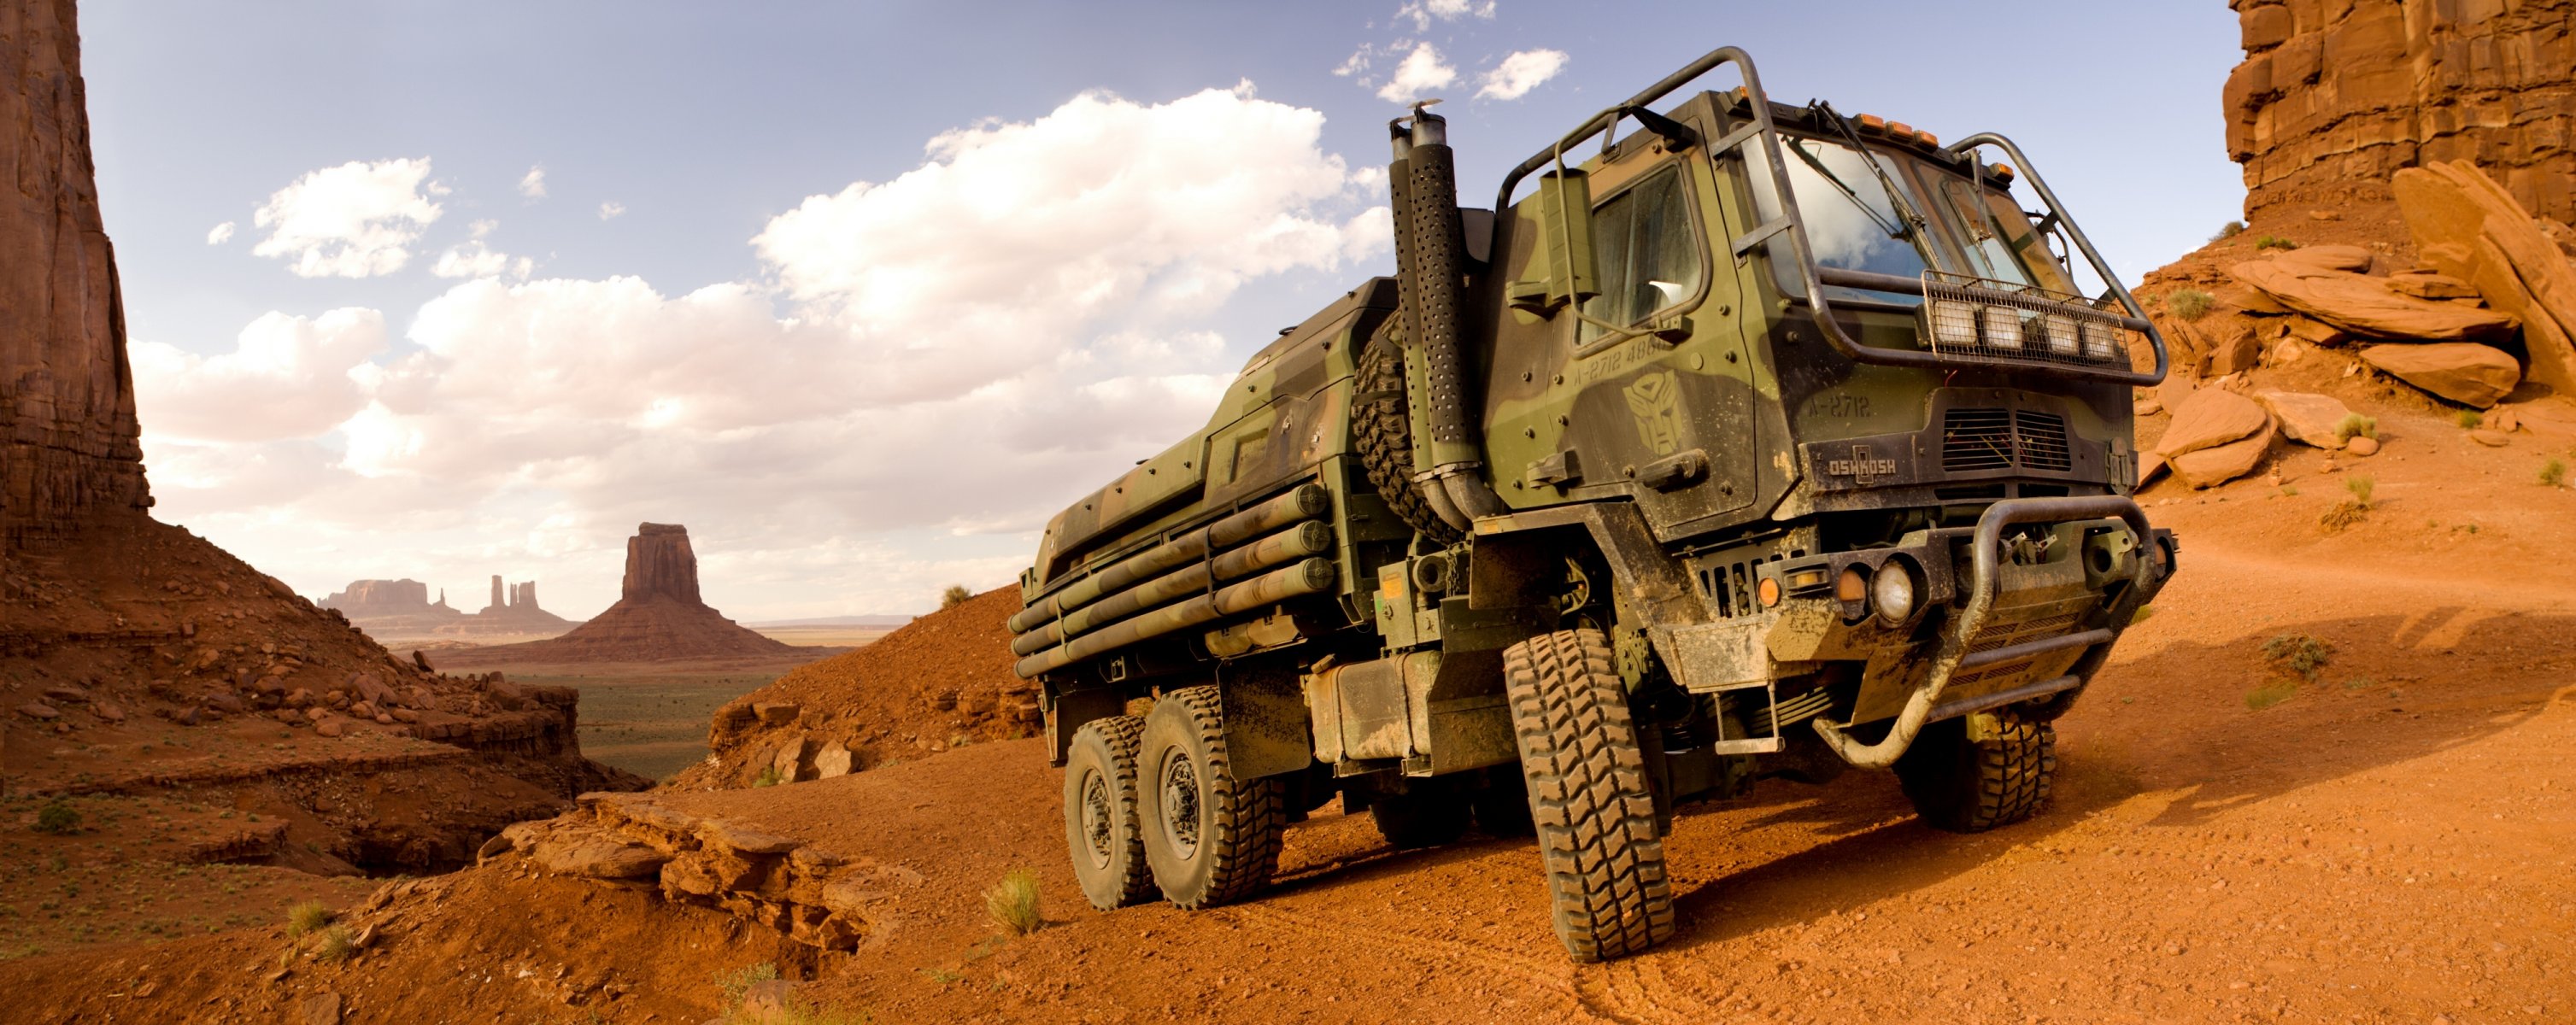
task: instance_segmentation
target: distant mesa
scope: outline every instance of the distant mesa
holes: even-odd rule
[[[452,636],[462,639],[493,635],[556,635],[572,628],[575,622],[543,610],[537,603],[535,581],[506,584],[500,575],[491,577],[491,603],[470,616],[450,606],[443,589],[435,602],[429,600],[427,585],[415,580],[360,580],[316,603],[321,607],[340,611],[353,625],[375,637],[414,640],[434,636]]]
[[[704,603],[700,593],[696,559],[684,525],[644,523],[629,541],[621,599],[607,610],[558,638],[482,649],[471,654],[476,665],[509,662],[599,662],[652,661],[715,656],[776,655],[813,651],[777,641],[734,623]]]

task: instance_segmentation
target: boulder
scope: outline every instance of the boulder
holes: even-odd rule
[[[2142,489],[2168,468],[2168,462],[2164,456],[2149,451],[2139,455],[2139,469],[2134,488]]]
[[[2468,430],[2468,435],[2473,442],[2488,447],[2506,447],[2511,441],[2506,433],[2491,429],[2482,429]]]
[[[2475,166],[2464,161],[2435,162],[2398,172],[2391,184],[2395,199],[2425,261],[2446,275],[2469,282],[2494,310],[2520,318],[2532,378],[2564,394],[2576,394],[2576,265],[2560,252],[2520,203]]]
[[[336,993],[324,992],[304,999],[299,1005],[299,1015],[302,1025],[341,1025],[343,1018],[343,998]]]
[[[2376,454],[2381,448],[2382,444],[2378,439],[2365,436],[2357,436],[2346,442],[2345,451],[2349,454],[2356,456],[2365,457]]]
[[[2262,343],[2250,328],[2243,328],[2216,344],[2211,351],[2210,373],[2224,375],[2252,369],[2258,365],[2263,349]]]
[[[2336,429],[2351,412],[2343,403],[2330,397],[2312,393],[2267,390],[2258,392],[2252,398],[2271,415],[2285,436],[2290,440],[2329,450],[2343,448],[2343,441],[2336,437]]]
[[[784,725],[792,722],[798,717],[800,710],[799,706],[793,703],[779,702],[760,702],[753,705],[753,709],[760,722],[769,725]]]
[[[16,709],[20,714],[39,721],[50,721],[60,718],[60,711],[40,701],[35,701],[23,704]]]
[[[815,778],[830,778],[848,774],[854,767],[854,753],[841,741],[835,740],[826,744],[814,757]]]
[[[2303,247],[2280,254],[2274,258],[2279,261],[2300,264],[2330,270],[2354,273],[2363,273],[2369,270],[2373,261],[2373,253],[2364,247],[2348,245],[2316,245]]]
[[[2391,290],[2382,279],[2279,260],[2242,262],[2230,268],[2230,274],[2275,298],[2284,305],[2334,327],[2356,334],[2395,339],[2455,340],[2497,338],[2509,335],[2517,325],[2516,318],[2497,312],[2423,300]]]
[[[601,879],[652,879],[671,860],[670,856],[641,844],[625,842],[603,834],[581,831],[540,841],[535,845],[534,858],[546,870],[559,874]]]
[[[793,782],[803,778],[811,778],[810,773],[805,772],[803,765],[809,744],[808,738],[801,734],[789,736],[772,756],[770,763],[780,782]]]
[[[2192,451],[2171,458],[2171,470],[2176,479],[2195,489],[2210,488],[2247,474],[2261,464],[2278,432],[2267,420],[2258,430],[2248,437],[2222,445]]]
[[[2262,430],[2269,421],[2263,409],[2253,401],[2222,388],[2204,388],[2193,392],[2173,409],[2172,422],[2153,451],[2169,459],[2195,451],[2237,441]]]
[[[2523,429],[2557,443],[2576,442],[2576,400],[2565,397],[2552,397],[2516,404],[2516,417]]]
[[[2511,355],[2492,347],[2471,343],[2434,343],[2417,345],[2399,344],[2372,345],[2361,350],[2360,357],[2366,362],[2410,384],[2441,397],[2481,408],[2491,407],[2520,383],[2520,366]]]

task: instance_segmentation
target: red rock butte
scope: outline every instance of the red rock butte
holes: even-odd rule
[[[472,655],[474,663],[650,661],[716,656],[790,654],[798,649],[738,625],[704,603],[700,594],[696,559],[684,525],[643,523],[627,544],[627,557],[621,599],[596,617],[558,638],[479,650]]]
[[[2226,81],[2224,97],[2229,155],[2244,166],[2248,215],[2258,216],[2273,205],[2388,199],[2388,182],[2396,170],[2450,160],[2470,160],[2490,172],[2532,216],[2576,220],[2576,34],[2567,29],[2576,14],[2576,0],[2469,0],[2417,4],[2398,0],[2233,0],[2247,57]]]

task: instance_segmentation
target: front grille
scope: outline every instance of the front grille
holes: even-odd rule
[[[2064,418],[2056,415],[2023,410],[2014,412],[2015,433],[2020,461],[2027,468],[2061,472],[2070,471],[2072,464]]]
[[[1942,466],[1947,472],[1973,472],[2020,468],[2056,472],[2069,472],[2073,465],[2063,416],[2026,410],[2012,411],[1990,408],[1955,408],[1946,411],[1943,419]]]
[[[2009,412],[2001,409],[1951,409],[1944,414],[1943,469],[1951,472],[2004,469],[2013,465],[2013,425]]]

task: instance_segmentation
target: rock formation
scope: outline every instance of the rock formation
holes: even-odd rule
[[[0,7],[0,138],[0,182],[8,183],[0,204],[0,553],[20,545],[61,540],[84,513],[140,509],[151,505],[143,472],[121,301],[111,243],[104,232],[94,178],[73,4],[68,0],[39,0]]]
[[[470,656],[475,665],[535,662],[646,661],[715,656],[792,654],[802,650],[740,626],[705,604],[700,594],[696,560],[684,526],[644,523],[628,542],[621,599],[598,616],[554,639],[478,650]]]
[[[336,592],[318,602],[321,607],[340,611],[353,618],[365,615],[400,614],[420,613],[444,607],[444,594],[435,605],[428,600],[427,584],[405,578],[398,580],[354,580],[344,591]]]
[[[282,867],[432,871],[455,866],[488,834],[516,818],[558,810],[577,792],[647,783],[581,757],[570,688],[517,689],[496,675],[473,681],[439,674],[352,631],[344,620],[197,536],[150,518],[118,282],[95,188],[73,3],[68,0],[0,2],[0,383],[0,686],[13,706],[0,720],[11,798],[183,798],[162,804],[263,810],[282,825],[293,806],[293,844],[283,828],[195,847],[217,857],[272,855]],[[419,585],[385,581],[382,598],[419,599]]]
[[[2234,0],[2246,55],[2223,90],[2229,155],[2244,166],[2249,216],[2276,205],[2387,198],[2386,183],[2397,170],[2441,160],[2472,160],[2490,169],[2528,211],[2561,222],[2576,220],[2576,59],[2576,0]]]

